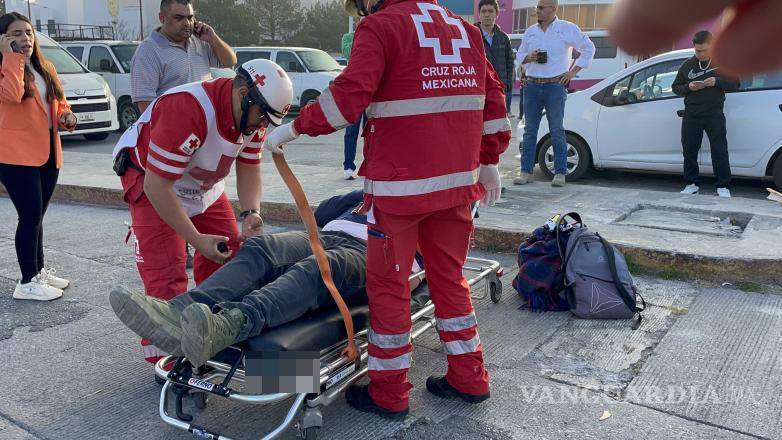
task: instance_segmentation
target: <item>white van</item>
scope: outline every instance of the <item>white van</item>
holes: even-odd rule
[[[272,60],[282,67],[288,74],[293,83],[294,89],[293,105],[301,107],[314,100],[321,94],[344,68],[331,56],[327,53],[318,49],[299,47],[234,47],[239,65],[249,60],[260,58]]]
[[[119,126],[116,110],[116,102],[106,81],[99,75],[89,71],[67,51],[53,40],[41,33],[37,33],[38,42],[44,56],[54,65],[64,89],[65,96],[78,120],[78,124],[73,132],[61,131],[61,136],[82,135],[88,140],[103,140],[107,138],[110,132],[117,130]]]
[[[579,72],[571,82],[570,89],[576,91],[585,89],[593,85],[611,75],[639,62],[640,58],[627,54],[617,47],[611,40],[606,30],[585,31],[594,44],[596,49],[594,57],[588,68]],[[514,49],[514,55],[521,43],[524,34],[509,34],[511,45]],[[578,56],[577,51],[573,51],[573,63]]]
[[[120,129],[124,130],[135,122],[139,115],[138,111],[131,98],[131,61],[140,42],[137,41],[99,40],[97,41],[80,41],[64,42],[62,45],[93,72],[99,73],[108,84],[117,100],[117,116],[119,120]],[[230,69],[211,69],[213,77],[230,77],[235,73]]]

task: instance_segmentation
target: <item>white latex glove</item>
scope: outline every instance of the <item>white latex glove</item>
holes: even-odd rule
[[[282,146],[298,138],[299,134],[295,132],[292,122],[281,125],[273,130],[266,138],[264,144],[264,148],[274,154],[283,154]]]
[[[485,190],[485,194],[480,203],[484,206],[492,206],[499,201],[501,193],[501,181],[499,171],[496,164],[488,165],[481,164],[479,172],[478,182],[482,184]]]

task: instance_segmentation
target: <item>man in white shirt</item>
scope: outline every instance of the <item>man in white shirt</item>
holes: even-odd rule
[[[594,55],[595,47],[588,37],[573,23],[556,18],[556,13],[558,5],[557,0],[539,0],[536,8],[538,23],[527,29],[517,54],[517,59],[524,67],[526,74],[526,85],[524,93],[525,128],[521,147],[521,174],[513,183],[520,185],[526,184],[531,180],[535,157],[538,128],[544,109],[548,120],[555,156],[555,175],[552,181],[552,186],[564,186],[567,173],[567,147],[563,124],[564,110],[567,93],[567,85],[578,72],[588,66]],[[570,67],[571,55],[574,48],[581,54],[574,64]]]

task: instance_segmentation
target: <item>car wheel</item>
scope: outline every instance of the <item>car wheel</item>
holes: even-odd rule
[[[588,148],[582,140],[571,134],[567,134],[566,138],[567,146],[567,171],[566,180],[571,181],[581,178],[590,166],[590,156]],[[554,152],[551,137],[548,137],[543,143],[538,152],[538,163],[539,167],[548,178],[553,178],[554,174]]]
[[[306,91],[302,96],[300,104],[300,108],[302,108],[308,104],[313,102],[319,97],[320,93],[315,91]]]
[[[89,141],[100,141],[104,140],[108,138],[109,134],[108,132],[101,132],[97,133],[94,133],[84,134],[85,139]]]
[[[773,168],[773,179],[774,183],[778,190],[782,190],[782,154],[778,155]]]
[[[135,106],[130,100],[125,100],[119,105],[118,112],[118,117],[120,125],[120,130],[124,131],[136,121],[140,116]]]

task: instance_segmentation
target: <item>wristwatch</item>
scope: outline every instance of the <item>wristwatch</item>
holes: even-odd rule
[[[246,218],[248,216],[251,214],[256,214],[260,216],[260,212],[259,209],[252,209],[241,212],[238,217],[238,221],[243,222]]]

